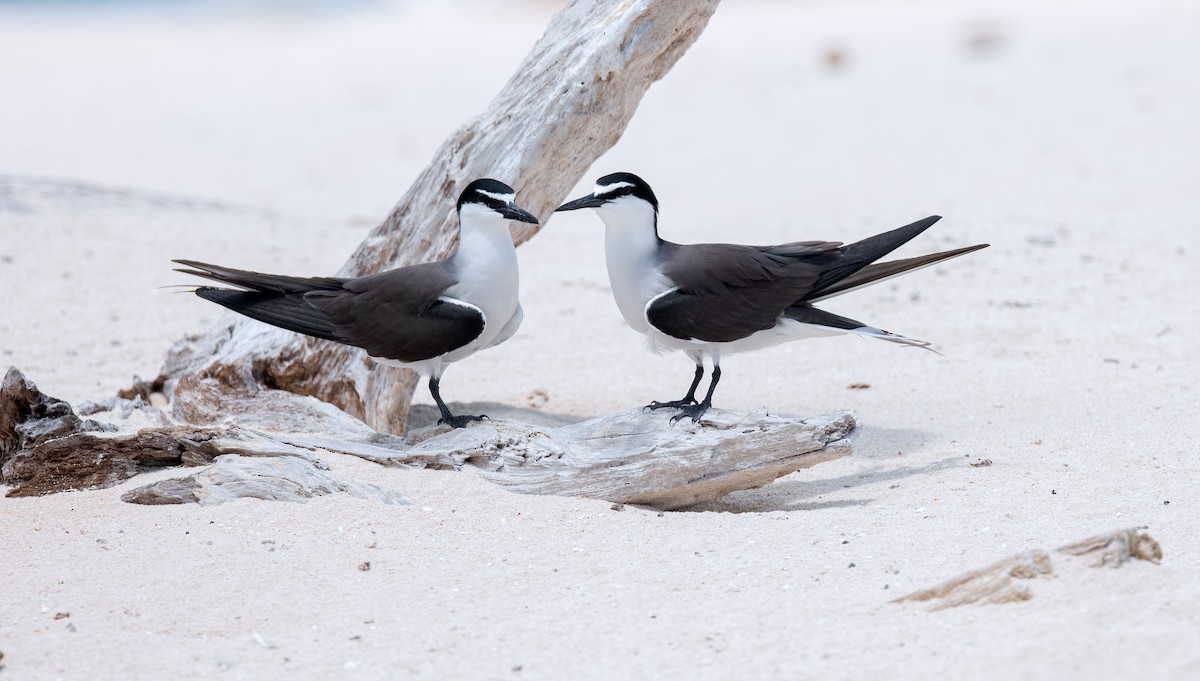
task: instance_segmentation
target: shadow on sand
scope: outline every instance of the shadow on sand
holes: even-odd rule
[[[822,498],[848,489],[884,485],[915,476],[927,475],[963,465],[963,458],[957,455],[922,463],[901,460],[895,455],[902,450],[915,456],[932,437],[931,433],[917,429],[863,427],[854,436],[854,450],[850,457],[840,462],[857,461],[872,468],[836,477],[821,478],[822,472],[830,469],[826,466],[800,471],[761,488],[738,491],[716,500],[696,505],[684,510],[690,512],[760,513],[782,511],[808,511],[868,505],[874,501],[873,497],[826,500]]]

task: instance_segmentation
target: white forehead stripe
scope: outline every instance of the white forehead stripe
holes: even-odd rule
[[[604,194],[610,193],[619,189],[626,187],[632,187],[633,183],[623,181],[611,184],[603,185],[597,184],[594,188],[593,194],[598,196]]]
[[[515,197],[515,194],[510,194],[490,192],[482,189],[475,189],[476,192],[497,200],[503,201],[507,203],[512,202]]]

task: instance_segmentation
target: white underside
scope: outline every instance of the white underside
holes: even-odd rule
[[[657,270],[655,259],[658,244],[651,225],[648,232],[646,227],[625,228],[609,225],[606,230],[605,250],[607,268],[612,292],[619,310],[626,321],[634,330],[644,334],[652,329],[645,317],[645,309],[649,301],[674,287],[672,282]]]
[[[393,367],[411,369],[423,376],[431,376],[439,378],[444,367],[440,357],[433,358],[414,362],[403,362],[396,360],[371,356],[371,359],[375,362],[382,365]]]
[[[818,337],[826,337],[850,334],[877,338],[910,345],[925,346],[923,342],[905,338],[873,327],[862,327],[855,329],[841,329],[820,325],[804,323],[781,317],[773,327],[731,342],[712,342],[697,340],[684,340],[667,335],[647,324],[648,330],[645,334],[647,349],[658,354],[673,351],[682,351],[697,363],[707,360],[719,365],[721,357],[725,355],[747,352],[773,347],[784,343]]]

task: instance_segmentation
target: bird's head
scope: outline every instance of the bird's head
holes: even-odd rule
[[[616,222],[644,222],[648,217],[653,224],[658,212],[658,201],[649,185],[639,177],[631,173],[619,172],[601,177],[597,180],[592,194],[571,201],[557,208],[555,212],[591,208],[595,209],[607,225]]]
[[[485,178],[473,181],[464,190],[458,199],[457,210],[461,221],[472,222],[514,220],[538,225],[538,220],[534,215],[514,204],[515,191],[507,185],[497,180]]]

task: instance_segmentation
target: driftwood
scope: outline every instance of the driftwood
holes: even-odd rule
[[[335,491],[393,504],[411,503],[403,493],[380,486],[340,480],[327,473],[326,457],[350,455],[388,466],[455,470],[471,464],[488,480],[517,493],[586,497],[672,510],[716,498],[736,490],[762,486],[783,475],[849,454],[855,418],[844,412],[805,420],[712,409],[697,425],[686,420],[671,424],[669,413],[632,410],[568,425],[544,426],[500,419],[453,431],[442,425],[417,429],[404,438],[375,432],[323,401],[260,389],[253,398],[259,405],[299,407],[285,418],[267,415],[265,420],[290,426],[283,432],[261,429],[225,415],[226,406],[248,397],[230,393],[214,381],[199,381],[188,391],[193,399],[173,405],[194,422],[185,424],[136,397],[86,407],[95,420],[79,418],[67,403],[45,395],[13,367],[0,385],[0,482],[11,485],[9,497],[111,487],[143,471],[166,466],[209,466],[185,478],[162,480],[126,493],[122,498],[133,503],[218,503],[238,497],[298,501]]]
[[[1090,537],[1081,541],[1059,547],[1056,551],[1072,556],[1091,558],[1090,567],[1117,567],[1132,559],[1144,560],[1157,564],[1161,561],[1163,555],[1159,543],[1139,528],[1128,528]]]
[[[232,454],[218,457],[210,467],[188,477],[168,479],[127,492],[121,497],[123,501],[140,504],[163,504],[196,503],[203,505],[217,504],[239,498],[254,498],[266,500],[303,502],[312,497],[344,492],[360,498],[371,499],[394,505],[411,504],[412,500],[402,493],[382,486],[342,481],[332,475],[315,459],[302,456],[281,456],[265,459]]]
[[[0,481],[13,487],[7,496],[29,496],[64,490],[109,486],[131,477],[143,468],[204,462],[187,456],[196,454],[183,445],[184,440],[203,441],[204,435],[192,427],[118,433],[117,426],[80,418],[66,402],[46,395],[15,368],[10,368],[0,385]]]
[[[396,448],[389,456],[377,447],[373,452],[353,451],[327,440],[282,438],[268,447],[301,445],[360,456],[382,463],[409,466],[470,464],[479,468],[486,479],[518,493],[585,497],[671,510],[722,497],[729,492],[768,484],[780,476],[849,454],[847,435],[856,427],[852,414],[842,413],[805,420],[715,410],[699,424],[671,425],[667,414],[632,410],[567,426],[546,429],[511,421],[496,421],[452,431],[437,427],[412,433],[418,444]],[[134,503],[217,503],[236,497],[293,500],[339,491],[396,504],[389,489],[338,482],[305,458],[281,457],[278,465],[238,456],[221,456],[212,467],[182,481],[169,479],[129,492],[121,498]]]
[[[397,458],[397,449],[408,446],[403,439],[374,432],[359,421],[316,398],[296,396],[282,391],[258,390],[252,398],[226,390],[214,381],[202,382],[189,391],[191,400],[174,404],[176,411],[183,411],[192,422],[183,424],[140,398],[114,398],[100,404],[88,404],[79,410],[97,419],[81,419],[67,402],[44,394],[17,369],[11,366],[0,385],[0,483],[12,486],[6,496],[35,496],[71,490],[101,489],[116,485],[142,472],[162,467],[210,465],[220,457],[290,457],[324,469],[315,452],[346,454],[382,463],[435,468],[453,468],[461,464],[450,457],[419,453]],[[265,410],[262,420],[295,429],[286,433],[255,429],[253,419],[222,417],[222,406],[250,399]],[[260,474],[269,478],[276,469],[280,477],[304,478],[294,465],[275,469],[263,464]],[[369,498],[398,499],[403,495],[365,492],[345,486],[338,489]]]
[[[1049,551],[1036,549],[1017,554],[980,569],[967,572],[928,589],[917,591],[896,599],[892,603],[934,601],[929,610],[939,610],[974,603],[997,604],[1031,599],[1034,595],[1030,586],[1017,581],[1053,576],[1055,572]],[[1139,528],[1127,528],[1098,535],[1058,548],[1058,552],[1068,556],[1087,558],[1089,567],[1117,567],[1134,558],[1158,564],[1163,556],[1159,543]]]
[[[772,416],[760,411],[749,413],[709,410],[698,424],[686,419],[671,425],[669,413],[635,409],[567,426],[545,429],[514,422],[498,422],[447,433],[413,446],[413,451],[446,452],[480,468],[485,478],[518,493],[585,497],[672,510],[715,499],[736,490],[760,487],[783,475],[850,454],[848,436],[857,425],[852,414],[845,412],[805,420]]]
[[[1026,580],[1053,575],[1053,567],[1049,555],[1045,550],[1036,549],[1017,554],[982,568],[967,572],[928,589],[917,591],[892,601],[896,603],[910,601],[936,601],[929,610],[938,610],[973,603],[1002,603],[1029,600],[1033,595],[1029,587],[1014,580]]]
[[[632,0],[615,5],[607,0],[576,0],[551,19],[548,29],[486,111],[451,134],[382,224],[372,230],[338,274],[354,276],[447,256],[455,245],[454,196],[469,180],[494,176],[516,187],[520,204],[545,220],[592,163],[618,140],[648,87],[664,75],[703,31],[719,0]],[[402,433],[416,376],[412,372],[375,365],[358,349],[294,334],[242,318],[228,316],[210,331],[183,339],[171,349],[159,380],[134,389],[143,393],[160,389],[177,395],[185,378],[214,379],[230,389],[256,394],[255,385],[318,397],[339,407],[380,431]],[[538,226],[524,224],[513,233],[518,244],[532,236]]]

